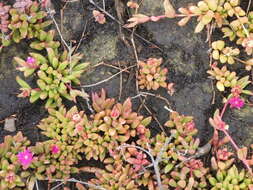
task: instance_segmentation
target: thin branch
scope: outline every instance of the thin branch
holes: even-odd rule
[[[251,6],[252,0],[249,0],[248,6],[247,9],[247,15]]]
[[[137,66],[135,65],[128,67],[111,76],[106,79],[103,80],[93,84],[87,85],[81,85],[82,88],[87,88],[99,85],[110,80],[118,75],[123,72],[131,68]]]
[[[163,152],[165,151],[168,145],[174,137],[176,135],[172,134],[171,133],[170,137],[167,137],[165,142],[163,146],[157,156],[156,161],[158,163],[161,161]]]
[[[150,110],[146,105],[145,102],[143,105],[144,107],[152,117],[158,124],[160,128],[165,134],[167,137],[167,134],[164,128],[161,124],[157,118]]]
[[[170,102],[164,97],[160,96],[162,95],[156,94],[152,94],[154,93],[140,91],[139,94],[138,94],[130,99],[134,99],[141,96],[150,96],[155,97],[164,101],[165,101],[168,106],[170,106]]]
[[[64,184],[64,182],[62,182],[58,184],[51,189],[51,190],[55,190],[56,189]]]
[[[160,190],[162,190],[162,185],[161,181],[159,168],[158,164],[155,160],[151,152],[151,150],[149,146],[149,144],[147,144],[149,150],[148,151],[143,148],[139,146],[127,144],[124,144],[119,147],[117,148],[120,150],[122,148],[132,147],[140,150],[146,153],[150,158],[154,168],[157,182],[158,188]]]
[[[35,184],[36,185],[36,189],[39,190],[38,182],[37,178]]]
[[[120,74],[120,85],[119,92],[119,96],[118,100],[121,100],[122,92],[123,80],[123,76],[121,72]],[[119,68],[121,69],[120,63],[118,61]]]
[[[51,181],[60,182],[66,182],[67,181],[68,182],[79,183],[87,186],[93,188],[100,190],[106,190],[106,189],[100,186],[99,186],[89,183],[78,180],[75,179],[75,178],[71,178],[67,180],[59,179],[51,179]]]
[[[83,40],[85,32],[86,32],[86,28],[87,28],[88,21],[86,21],[86,22],[83,29],[80,39],[77,46],[75,48],[73,52],[74,53],[77,51],[81,44]]]
[[[160,175],[160,171],[159,164],[156,160],[155,161],[153,155],[151,158],[152,162],[154,165],[155,166],[153,166],[155,171],[156,177],[158,188],[160,190],[164,189],[162,187],[161,179]],[[148,143],[147,142],[147,146],[150,153],[151,151],[151,149]]]
[[[53,21],[57,30],[59,35],[60,35],[61,40],[68,50],[70,53],[71,50],[69,46],[63,37],[61,33],[61,31],[55,19],[53,13],[56,11],[52,11],[49,7],[46,7],[46,9],[50,17]]]

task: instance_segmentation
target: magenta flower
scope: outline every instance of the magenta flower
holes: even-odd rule
[[[58,154],[60,150],[60,149],[57,145],[53,145],[51,148],[52,155],[53,154]]]
[[[33,159],[33,155],[31,151],[27,149],[27,150],[22,151],[24,152],[19,152],[17,156],[20,163],[23,167],[27,168],[31,163]]]
[[[243,107],[244,105],[244,100],[242,99],[238,96],[239,97],[233,97],[228,100],[229,105],[230,103],[230,108],[235,108],[239,109]]]
[[[39,66],[36,64],[36,60],[32,57],[27,57],[27,58],[26,62],[28,67],[32,68],[36,68]]]
[[[27,57],[26,63],[27,62],[29,64],[34,64],[36,60],[32,57]]]

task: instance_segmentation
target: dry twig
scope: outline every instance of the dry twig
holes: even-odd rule
[[[133,67],[135,67],[135,65],[128,67],[124,69],[123,69],[117,73],[109,77],[108,78],[93,84],[87,85],[81,85],[82,88],[86,88],[96,86],[108,81],[115,77],[121,73]]]

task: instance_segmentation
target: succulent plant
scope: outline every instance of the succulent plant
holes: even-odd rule
[[[132,137],[139,137],[138,143],[147,141],[150,136],[150,131],[146,127],[151,121],[151,117],[145,118],[132,111],[132,104],[129,98],[122,104],[119,103],[115,104],[113,99],[106,99],[106,95],[103,89],[100,96],[96,93],[92,94],[93,106],[96,112],[96,113],[92,115],[93,121],[93,127],[97,128],[102,135],[105,141],[109,142],[112,141],[116,141],[119,143],[124,143],[128,141]]]
[[[51,48],[47,48],[47,52],[48,56],[47,58],[37,53],[30,53],[30,57],[28,57],[26,61],[16,56],[14,59],[20,67],[17,69],[23,72],[26,78],[34,73],[38,76],[37,82],[38,88],[33,89],[23,80],[17,76],[17,81],[20,85],[23,91],[20,96],[26,95],[23,97],[30,96],[30,102],[32,103],[38,100],[38,99],[47,100],[45,108],[61,106],[63,97],[71,101],[76,101],[76,96],[87,97],[87,94],[81,91],[73,89],[71,86],[71,83],[80,84],[79,78],[89,64],[85,63],[78,64],[82,56],[81,54],[76,54],[72,56],[71,61],[68,60],[67,56],[67,52],[65,52],[61,55],[59,55]],[[25,88],[25,93],[23,92]]]
[[[249,34],[248,35],[244,40],[243,38],[242,45],[245,49],[245,50],[248,55],[252,55],[253,53],[253,32]]]
[[[27,146],[31,145],[30,144],[30,143],[25,136],[24,138],[21,132],[17,133],[17,135],[13,136],[5,136],[4,141],[4,142],[0,144],[0,188],[1,190],[5,190],[12,189],[25,186],[27,179],[30,175],[30,172],[26,170],[27,168],[22,169],[22,163],[20,163],[18,156],[19,153],[27,149]]]
[[[9,5],[5,5],[2,3],[0,3],[0,33],[1,31],[0,35],[0,39],[1,45],[5,46],[9,45],[9,39],[10,37],[8,31],[9,33],[9,29],[8,26],[10,22],[9,13],[9,11],[11,7]]]
[[[172,112],[170,116],[170,120],[166,122],[165,126],[170,127],[170,132],[173,138],[166,137],[164,133],[158,134],[151,139],[150,145],[151,153],[157,160],[160,155],[160,160],[159,165],[161,176],[162,181],[162,185],[167,189],[170,187],[174,187],[177,189],[182,189],[186,188],[191,189],[197,189],[201,187],[206,187],[206,184],[204,176],[208,170],[204,168],[202,162],[198,160],[194,160],[193,158],[196,153],[199,146],[199,140],[194,138],[193,136],[196,135],[197,131],[193,122],[193,117],[180,115],[176,112]],[[138,180],[138,184],[149,187],[151,189],[157,189],[156,176],[152,174],[152,170],[150,170],[153,166],[142,169],[142,176]],[[126,161],[129,156],[131,159],[129,152],[125,154]],[[178,173],[183,174],[178,177]],[[197,174],[192,175],[192,172]],[[167,146],[164,145],[168,142]],[[194,168],[194,166],[198,166]]]
[[[252,177],[251,177],[246,173],[244,169],[243,169],[239,171],[237,167],[234,164],[227,169],[222,169],[224,170],[218,169],[216,172],[215,170],[216,174],[212,175],[210,175],[207,177],[212,188],[210,189],[213,190],[233,189],[236,190],[250,190],[249,187],[249,186],[253,184],[253,182]]]
[[[146,62],[140,61],[138,63],[139,67],[140,67],[138,79],[138,83],[141,89],[142,89],[146,88],[147,90],[154,89],[152,90],[157,90],[160,86],[164,88],[167,88],[166,77],[167,72],[168,72],[166,68],[162,69],[161,69],[160,65],[162,64],[162,59],[153,58],[149,58]]]
[[[172,112],[170,115],[170,120],[165,123],[165,124],[169,129],[171,134],[173,134],[174,140],[172,144],[171,142],[171,147],[169,143],[169,147],[173,152],[173,149],[179,151],[184,152],[186,151],[189,155],[194,154],[197,149],[199,145],[199,139],[195,139],[193,135],[196,135],[198,131],[195,126],[195,124],[193,120],[193,117],[189,116],[180,115],[180,114],[176,112]]]
[[[36,145],[30,148],[35,155],[31,168],[33,169],[33,173],[34,177],[39,180],[43,180],[48,179],[49,181],[54,178],[67,180],[70,176],[71,174],[79,172],[78,171],[78,169],[72,165],[79,163],[77,158],[76,155],[78,153],[78,149],[77,151],[74,146],[69,145],[68,143],[57,140],[47,140],[49,141],[35,143],[37,144]]]
[[[163,183],[175,188],[178,190],[195,190],[193,189],[200,190],[207,190],[207,182],[205,176],[208,172],[208,169],[204,167],[202,161],[193,159],[192,159],[187,162],[184,163],[182,167],[178,168],[174,168],[174,170],[170,172],[169,177],[168,175],[164,176],[163,177]]]
[[[53,109],[49,109],[49,117],[42,120],[38,126],[39,128],[43,130],[42,133],[43,134],[50,138],[66,144],[67,145],[72,147],[72,154],[74,154],[76,159],[81,159],[81,155],[84,154],[86,159],[90,160],[92,158],[96,160],[98,159],[103,160],[110,147],[109,143],[104,141],[102,136],[99,133],[97,129],[93,127],[92,122],[88,120],[87,116],[85,115],[83,111],[78,111],[77,107],[73,107],[68,111],[62,106],[57,110]]]
[[[140,189],[136,181],[137,174],[131,166],[130,164],[125,165],[117,164],[119,165],[113,164],[111,165],[107,165],[105,170],[99,170],[99,171],[95,173],[96,177],[97,178],[92,179],[89,181],[90,183],[104,188],[108,190],[116,190],[114,189],[123,190],[138,190]],[[90,187],[89,190],[95,190],[95,189]]]
[[[222,63],[234,64],[235,62],[234,58],[232,57],[239,55],[240,51],[238,48],[225,47],[225,42],[221,40],[220,40],[213,42],[212,45],[213,50],[212,55],[215,60],[219,60]]]
[[[14,4],[13,3],[13,7],[17,9],[21,12],[25,12],[28,8],[29,9],[33,2],[30,0],[16,0]]]
[[[251,95],[253,94],[251,91],[244,89],[252,82],[249,80],[249,76],[246,76],[239,79],[240,78],[236,76],[236,72],[231,72],[226,68],[228,67],[224,66],[220,69],[216,66],[214,66],[213,65],[212,70],[208,70],[207,73],[210,74],[212,79],[214,78],[219,81],[217,81],[216,86],[219,91],[225,91],[225,88],[231,88],[231,92],[228,96],[227,99],[231,98],[233,96],[238,96],[241,94]]]
[[[60,47],[60,43],[59,41],[55,41],[53,40],[55,35],[55,30],[51,30],[47,32],[46,32],[42,30],[40,30],[38,35],[37,39],[35,39],[32,43],[31,41],[30,47],[37,50],[42,50],[47,48],[51,48],[55,50],[53,51],[58,51],[56,50]]]
[[[21,0],[19,1],[18,1],[14,4],[14,8],[10,9],[11,20],[9,26],[8,26],[11,31],[10,36],[11,34],[11,38],[15,43],[19,43],[22,39],[29,38],[27,39],[36,38],[34,37],[39,38],[41,31],[43,29],[51,24],[51,21],[44,21],[43,19],[47,16],[46,12],[40,10],[40,6],[38,2],[34,1],[26,0],[27,1]]]
[[[65,145],[71,147],[73,156],[80,160],[81,158],[80,153],[84,153],[85,149],[84,143],[88,137],[88,133],[87,135],[86,130],[91,129],[91,125],[83,111],[79,112],[77,108],[78,107],[73,107],[69,110],[67,111],[63,106],[58,109],[59,110],[52,109],[48,109],[50,115],[46,118],[41,120],[40,124],[38,126],[42,131],[42,133],[51,139],[53,139],[58,142],[59,142],[63,145]]]
[[[239,16],[244,15],[245,15],[245,12],[240,8],[238,0],[234,0],[230,1],[226,0],[202,0],[204,1],[199,1],[197,5],[190,5],[189,8],[180,8],[179,11],[182,15],[185,15],[185,17],[179,21],[179,25],[182,26],[186,24],[190,19],[191,17],[196,16],[197,16],[198,23],[195,29],[196,34],[197,33],[203,30],[205,26],[213,21],[215,22],[218,27],[221,27],[226,22],[225,20],[228,16],[232,17],[235,13],[239,15]]]
[[[252,54],[252,48],[253,48],[252,44],[253,26],[253,10],[246,15],[244,15],[230,22],[228,26],[222,28],[222,32],[224,33],[224,37],[228,37],[231,41],[237,40],[236,41],[237,44],[241,44],[249,55]]]
[[[1,21],[0,25],[0,29],[1,33],[7,33],[9,31],[8,27],[9,21],[10,23],[9,18],[9,11],[11,6],[7,5],[2,4],[4,3],[0,3],[0,21]]]
[[[225,87],[232,87],[236,86],[238,78],[236,75],[236,72],[230,72],[225,65],[221,69],[216,66],[214,66],[213,65],[212,70],[208,70],[207,73],[211,75],[211,77],[215,78],[217,81],[216,86],[219,91],[224,91],[225,89]]]
[[[243,64],[245,64],[245,68],[248,72],[249,71],[252,69],[253,63],[253,58],[252,58],[248,60]]]

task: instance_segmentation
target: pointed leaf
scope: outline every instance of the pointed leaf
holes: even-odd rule
[[[165,15],[169,18],[174,18],[176,13],[175,10],[170,2],[170,0],[164,0],[164,3],[163,3],[165,11]]]

